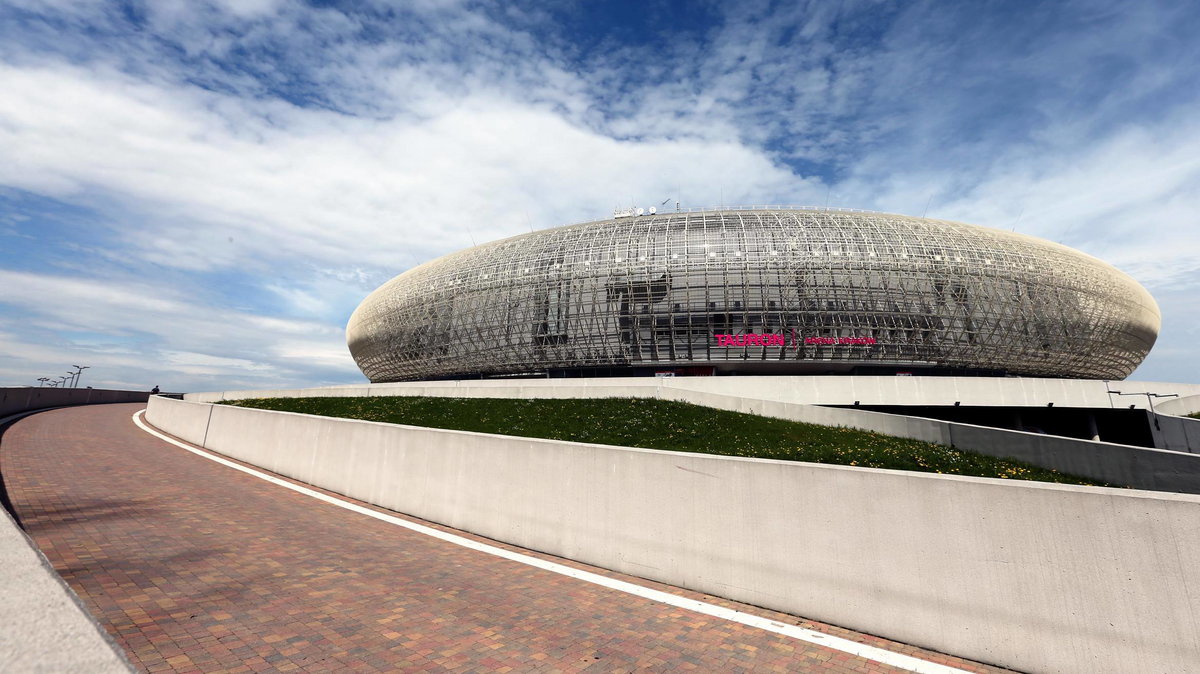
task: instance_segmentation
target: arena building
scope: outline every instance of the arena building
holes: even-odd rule
[[[403,273],[371,293],[354,312],[347,327],[348,349],[371,382],[514,376],[554,376],[762,374],[936,374],[1123,379],[1144,359],[1156,340],[1162,318],[1154,299],[1137,282],[1107,263],[1059,244],[1017,233],[933,219],[841,209],[735,208],[714,210],[616,213],[613,218],[529,233],[449,254]]]

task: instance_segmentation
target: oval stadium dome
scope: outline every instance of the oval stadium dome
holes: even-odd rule
[[[1103,379],[1124,379],[1143,360],[1156,340],[1161,317],[1154,299],[1137,282],[1108,264],[1071,248],[1030,236],[961,223],[877,213],[825,209],[759,208],[677,212],[621,217],[534,232],[459,251],[404,272],[370,294],[353,313],[347,328],[349,350],[360,368],[372,382],[520,375],[583,376],[662,374],[978,374]]]

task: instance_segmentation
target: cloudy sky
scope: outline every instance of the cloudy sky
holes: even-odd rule
[[[26,385],[86,364],[83,385],[183,390],[363,382],[345,347],[344,324],[359,300],[383,281],[431,257],[506,235],[607,216],[615,205],[678,199],[688,208],[728,204],[824,204],[968,221],[1043,236],[1108,260],[1146,285],[1165,314],[1160,342],[1134,378],[1200,382],[1195,350],[1200,328],[1200,4],[1184,2],[710,2],[574,2],[519,3],[239,0],[6,0],[0,7],[0,385]]]

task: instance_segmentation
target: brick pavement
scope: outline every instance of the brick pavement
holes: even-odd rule
[[[137,429],[129,418],[141,405],[106,405],[43,412],[15,423],[0,439],[0,471],[21,524],[88,607],[140,668],[150,672],[369,671],[628,671],[887,672],[893,668],[836,651],[636,597],[454,545],[322,503],[180,450]],[[1003,671],[834,627],[532,553],[605,575],[973,671]]]

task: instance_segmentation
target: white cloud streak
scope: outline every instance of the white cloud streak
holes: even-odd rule
[[[1145,377],[1200,380],[1200,370],[1177,355],[1200,321],[1200,311],[1182,299],[1200,276],[1200,229],[1191,224],[1200,203],[1200,126],[1190,113],[1196,102],[1195,43],[1179,39],[1197,17],[1174,6],[1043,8],[977,22],[927,3],[856,5],[800,4],[782,10],[744,3],[702,34],[663,34],[654,45],[607,43],[583,56],[562,36],[538,34],[542,12],[509,8],[518,21],[448,3],[423,4],[385,26],[390,38],[359,39],[376,26],[354,14],[284,2],[161,2],[137,7],[141,24],[129,30],[106,3],[60,0],[53,5],[17,2],[25,31],[0,45],[0,185],[94,209],[100,243],[83,265],[49,274],[1,272],[23,290],[0,298],[32,327],[7,332],[0,376],[25,377],[47,363],[46,343],[74,354],[70,330],[109,335],[130,352],[101,354],[129,380],[174,368],[185,387],[213,386],[222,379],[297,385],[357,377],[340,340],[343,320],[372,286],[436,254],[535,228],[600,217],[614,205],[676,197],[692,207],[725,203],[809,203],[878,209],[1011,227],[1081,248],[1130,272],[1158,295],[1166,316],[1161,359],[1147,362]],[[261,299],[232,307],[200,284],[236,272],[277,304],[265,311]],[[131,286],[134,269],[168,269],[176,288]],[[0,233],[9,243],[38,234],[33,223],[6,217]],[[57,298],[93,308],[87,320],[55,305]],[[149,345],[153,366],[132,357],[138,339]]]
[[[106,281],[22,272],[0,271],[0,287],[20,290],[0,297],[0,308],[29,318],[9,322],[9,329],[0,335],[0,378],[27,380],[49,375],[73,364],[90,365],[89,386],[146,388],[159,384],[172,391],[190,387],[193,382],[219,387],[233,384],[265,386],[284,378],[315,377],[328,383],[352,378],[356,370],[344,347],[341,328],[324,323],[274,318],[201,304],[183,290],[144,283]]]

